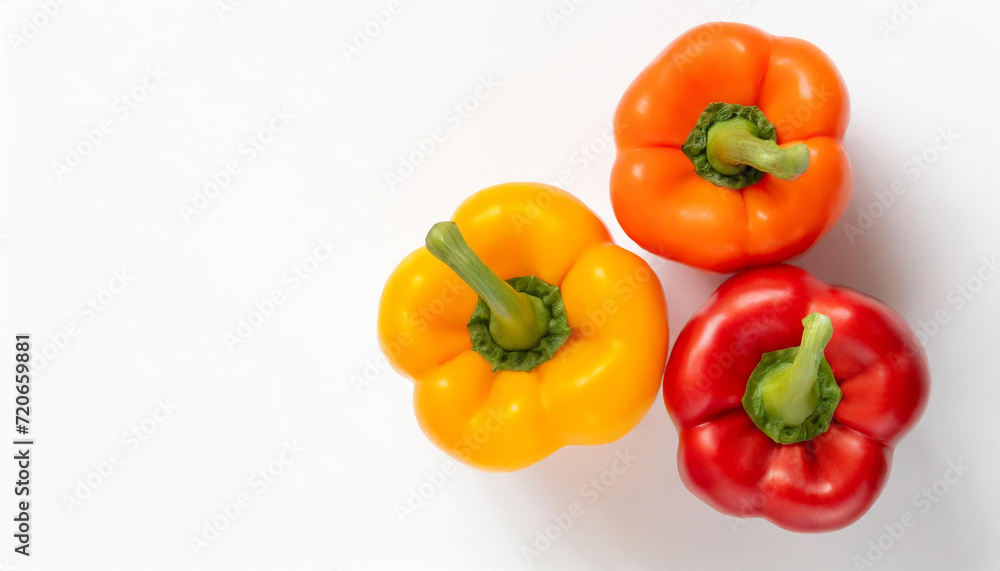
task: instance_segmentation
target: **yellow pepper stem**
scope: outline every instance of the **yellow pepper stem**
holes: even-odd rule
[[[456,224],[450,221],[436,223],[426,236],[425,243],[429,252],[447,265],[485,301],[491,311],[489,331],[495,342],[506,351],[525,351],[536,347],[548,333],[551,312],[540,298],[517,291],[493,272],[468,245]]]

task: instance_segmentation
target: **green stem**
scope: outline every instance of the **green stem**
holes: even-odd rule
[[[740,117],[735,117],[712,125],[709,129],[706,150],[708,161],[715,170],[725,175],[735,175],[740,173],[745,165],[769,174],[783,180],[795,180],[807,170],[809,163],[809,148],[801,143],[785,149],[773,141],[759,138],[755,124]]]
[[[765,408],[770,415],[789,424],[800,424],[813,413],[818,403],[818,394],[817,379],[819,367],[824,358],[824,350],[832,335],[832,323],[828,316],[818,313],[814,313],[807,316],[803,321],[804,330],[801,343],[791,365],[777,369],[763,387],[762,394]]]
[[[765,353],[750,376],[743,399],[743,406],[749,417],[760,430],[780,444],[792,444],[812,439],[828,430],[842,395],[833,372],[824,355],[825,348],[833,334],[832,322],[827,315],[812,312],[802,322],[804,328],[800,346]]]
[[[809,149],[802,143],[783,149],[777,143],[777,130],[758,107],[718,102],[708,104],[680,149],[690,159],[697,175],[716,185],[736,190],[742,189],[757,183],[768,173],[780,179],[795,180],[807,170],[809,163]]]
[[[517,291],[493,272],[475,253],[468,245],[455,222],[439,222],[433,226],[427,235],[425,242],[430,253],[447,265],[485,301],[491,312],[489,331],[497,345],[507,351],[523,351],[535,348],[548,333],[551,312],[540,298]]]

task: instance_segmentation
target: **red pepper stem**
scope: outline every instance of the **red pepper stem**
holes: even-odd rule
[[[706,152],[708,161],[715,170],[725,175],[734,175],[740,173],[744,164],[783,180],[795,180],[807,170],[810,156],[808,147],[801,143],[784,149],[772,141],[760,138],[755,134],[756,126],[744,118],[736,117],[715,123],[709,128]]]
[[[824,358],[824,350],[831,338],[833,332],[832,323],[829,317],[820,313],[812,313],[803,320],[804,329],[801,343],[792,363],[788,366],[776,368],[764,384],[761,393],[766,411],[772,416],[790,424],[801,424],[817,408],[819,397],[817,383],[819,368]]]
[[[491,310],[489,329],[492,337],[501,348],[508,351],[522,351],[534,348],[548,332],[551,313],[540,298],[517,291],[493,272],[475,253],[468,245],[456,224],[450,221],[434,224],[424,241],[429,252],[447,265],[484,300]]]

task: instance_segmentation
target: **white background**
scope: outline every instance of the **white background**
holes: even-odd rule
[[[1000,97],[1000,6],[995,2],[589,2],[564,4],[565,20],[551,21],[559,2],[408,2],[383,27],[370,23],[387,2],[246,1],[220,16],[215,1],[68,2],[43,18],[45,2],[5,1],[0,6],[0,211],[3,363],[12,364],[14,333],[27,332],[53,356],[33,379],[32,558],[11,551],[13,379],[3,380],[2,563],[17,569],[513,569],[529,567],[522,550],[573,501],[581,501],[580,487],[626,450],[639,459],[530,565],[550,569],[852,569],[907,511],[917,519],[873,564],[880,569],[1000,569],[996,366],[1000,280],[975,282],[1000,252],[996,105]],[[659,399],[635,431],[608,446],[566,449],[517,474],[485,474],[461,466],[403,523],[395,510],[448,459],[421,434],[411,409],[411,383],[383,366],[374,332],[380,287],[397,262],[468,194],[503,181],[550,181],[568,169],[574,192],[600,213],[622,245],[633,248],[613,218],[607,188],[614,151],[600,140],[628,83],[670,40],[695,24],[722,18],[751,23],[775,34],[807,38],[832,56],[849,86],[853,113],[845,144],[854,170],[854,196],[841,224],[797,263],[826,281],[852,286],[885,300],[925,334],[934,387],[925,418],[898,448],[886,490],[869,513],[849,529],[822,535],[793,535],[759,519],[735,523],[687,493],[676,474],[676,431]],[[667,262],[657,269],[668,298],[672,338],[723,278]],[[275,288],[285,299],[245,343],[230,351],[224,338]],[[384,175],[438,127],[447,137],[404,182],[391,189]],[[216,539],[196,554],[190,541],[241,492],[252,501]],[[186,220],[180,211],[233,159],[242,169],[219,194]],[[284,107],[294,117],[252,161],[239,147]],[[53,168],[104,119],[113,129],[67,174]],[[858,236],[844,231],[898,179],[906,189]],[[285,277],[330,236],[336,251],[299,285]],[[924,511],[913,499],[945,475],[950,461],[969,468]],[[284,441],[305,448],[264,488],[251,475],[279,459]],[[460,122],[447,113],[473,93],[481,80],[499,84]],[[122,101],[157,65],[163,74],[124,117]],[[349,58],[343,49],[367,25],[378,32]],[[118,293],[101,292],[123,268],[128,284]],[[98,485],[78,505],[66,506],[87,480]],[[925,153],[935,159],[916,171],[911,157]],[[150,430],[142,442],[126,435],[134,425]],[[96,471],[113,457],[121,460],[108,476]],[[959,304],[957,286],[977,289]],[[157,398],[177,408],[157,413]]]

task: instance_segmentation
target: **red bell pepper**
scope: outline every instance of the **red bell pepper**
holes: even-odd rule
[[[721,512],[740,517],[762,517],[788,530],[814,532],[836,530],[855,521],[870,508],[886,483],[893,447],[921,416],[929,393],[929,373],[923,348],[903,318],[880,301],[847,288],[829,286],[799,268],[783,265],[745,271],[724,282],[681,332],[670,355],[662,388],[667,408],[679,431],[678,465],[687,488]]]

